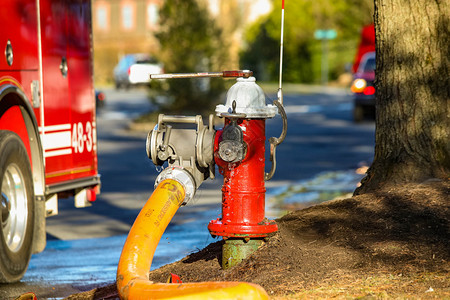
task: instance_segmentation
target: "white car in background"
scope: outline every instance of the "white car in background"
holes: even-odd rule
[[[128,88],[131,86],[148,83],[150,80],[149,74],[159,74],[163,72],[163,68],[162,64],[152,57],[146,54],[127,54],[121,59],[114,69],[114,79],[116,88],[125,87],[123,88]]]

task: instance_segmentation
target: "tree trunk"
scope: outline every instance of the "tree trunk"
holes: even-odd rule
[[[450,43],[449,31],[450,23],[450,0],[375,0],[375,12],[374,16],[376,36],[376,113],[375,158],[362,185],[355,193],[359,194],[375,190],[381,186],[406,182],[420,182],[431,178],[450,179],[450,87],[449,75]]]

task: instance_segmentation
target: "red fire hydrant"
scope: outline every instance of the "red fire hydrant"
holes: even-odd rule
[[[264,92],[256,83],[251,71],[224,71],[215,73],[171,74],[156,75],[151,78],[237,77],[237,81],[228,91],[226,104],[216,106],[216,114],[225,119],[223,129],[216,131],[214,127],[214,117],[210,115],[209,126],[205,126],[200,115],[193,117],[159,115],[157,126],[147,136],[147,153],[155,165],[162,165],[167,161],[170,168],[165,169],[157,178],[173,177],[179,168],[187,172],[180,172],[189,178],[178,178],[182,181],[194,183],[187,185],[191,199],[202,182],[208,178],[214,178],[215,163],[217,164],[220,172],[224,177],[224,183],[222,189],[222,217],[209,223],[208,228],[212,236],[222,236],[224,239],[222,267],[227,268],[233,266],[257,249],[266,238],[278,229],[276,223],[265,218],[265,180],[269,180],[274,174],[276,165],[275,154],[276,146],[283,141],[287,130],[287,120],[282,103],[282,94],[280,88],[278,98],[272,105],[266,105]],[[272,166],[270,172],[265,174],[265,120],[274,117],[278,112],[283,118],[283,131],[279,138],[269,138]],[[195,129],[178,128],[179,124],[195,124]]]
[[[217,131],[214,144],[214,159],[219,168],[219,172],[224,176],[224,183],[222,189],[222,217],[216,220],[211,221],[208,228],[212,236],[222,236],[224,240],[222,267],[227,268],[233,266],[258,248],[268,235],[278,230],[276,223],[265,218],[265,119],[274,117],[278,110],[277,106],[265,105],[265,97],[263,91],[255,82],[254,76],[248,78],[238,78],[236,84],[232,86],[228,92],[226,104],[217,106],[216,111],[217,115],[225,118],[224,126],[222,130]]]

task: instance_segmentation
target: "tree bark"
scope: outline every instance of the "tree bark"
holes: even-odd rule
[[[386,185],[408,182],[420,182],[432,178],[448,180],[450,173],[450,91],[449,73],[450,45],[449,29],[450,23],[450,0],[375,0],[374,18],[376,37],[376,113],[375,158],[361,186],[355,193],[359,194],[372,191]]]

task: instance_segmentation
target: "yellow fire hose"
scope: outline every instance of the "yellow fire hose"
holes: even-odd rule
[[[117,288],[121,299],[242,299],[268,299],[268,295],[262,287],[255,284],[239,282],[212,282],[190,283],[154,283],[149,280],[149,273],[154,253],[159,242],[166,228],[185,198],[185,189],[178,181],[171,179],[166,179],[159,184],[140,212],[129,233],[122,251],[117,272]]]

